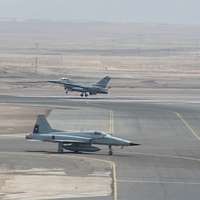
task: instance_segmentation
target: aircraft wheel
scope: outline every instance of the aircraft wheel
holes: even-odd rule
[[[112,147],[113,146],[109,145],[109,155],[113,155]]]
[[[89,96],[88,95],[88,93],[85,93],[85,97]]]
[[[80,95],[82,98],[84,96],[82,92]]]

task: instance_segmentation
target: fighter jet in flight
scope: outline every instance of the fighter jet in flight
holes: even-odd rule
[[[82,98],[83,96],[87,97],[89,95],[104,94],[108,94],[108,87],[107,87],[109,82],[111,78],[108,76],[106,76],[95,84],[85,85],[87,84],[76,83],[66,78],[62,78],[59,80],[50,80],[47,82],[63,85],[66,93],[67,95],[69,91],[74,91],[82,93],[80,95]]]
[[[58,143],[58,152],[61,153],[65,150],[64,149],[69,151],[76,152],[95,152],[101,150],[99,147],[93,146],[96,145],[107,145],[109,148],[109,155],[113,155],[112,146],[122,146],[120,147],[139,145],[127,140],[117,137],[115,137],[109,134],[102,132],[95,131],[77,132],[68,132],[55,129],[52,128],[49,124],[44,115],[38,115],[35,126],[34,127],[33,133],[26,135],[26,139],[29,140],[41,140],[39,141]]]

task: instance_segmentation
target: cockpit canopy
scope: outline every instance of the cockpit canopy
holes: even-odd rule
[[[95,130],[94,135],[101,136],[105,136],[106,134],[102,132],[96,131]]]
[[[63,77],[62,76],[61,80],[69,80],[67,78]]]

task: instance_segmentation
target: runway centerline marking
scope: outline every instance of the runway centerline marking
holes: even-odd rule
[[[185,126],[193,135],[196,139],[200,141],[200,137],[195,131],[189,124],[182,116],[180,113],[176,112],[175,111],[176,116],[182,121]]]

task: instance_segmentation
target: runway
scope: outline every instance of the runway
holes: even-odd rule
[[[200,195],[200,122],[200,108],[198,99],[194,99],[178,98],[174,97],[166,99],[143,98],[143,99],[126,98],[96,99],[82,99],[47,97],[23,97],[1,96],[0,101],[3,104],[27,106],[46,107],[53,109],[48,117],[48,119],[54,128],[72,130],[100,130],[113,133],[114,135],[129,139],[142,145],[136,147],[120,148],[114,148],[114,156],[108,156],[108,149],[104,147],[100,152],[93,154],[77,154],[66,153],[62,155],[55,153],[57,146],[54,144],[28,142],[24,140],[23,135],[10,136],[6,135],[0,136],[0,166],[8,166],[12,169],[46,168],[58,168],[78,176],[87,176],[92,173],[97,172],[101,172],[108,173],[106,181],[112,179],[109,187],[111,191],[104,191],[104,195],[100,193],[86,197],[75,197],[75,199],[109,199],[130,200],[134,199],[141,200],[189,200],[198,200]],[[0,192],[0,197],[4,197]],[[98,178],[103,177],[101,174]]]

